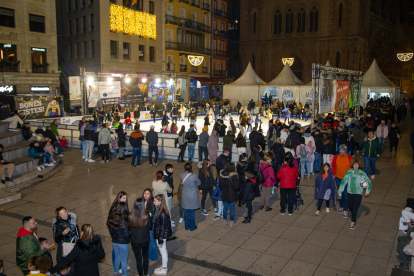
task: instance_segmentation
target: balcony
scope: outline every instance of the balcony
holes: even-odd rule
[[[0,72],[19,72],[19,66],[20,61],[18,61],[15,63],[3,61],[1,61],[0,64]]]
[[[174,16],[168,15],[166,15],[166,24],[171,24],[176,25],[180,27],[188,28],[194,30],[202,32],[211,33],[211,27],[201,23],[191,20],[183,18],[179,18]]]
[[[173,63],[167,63],[167,71],[175,71],[175,64]]]
[[[200,7],[200,1],[198,0],[192,0],[191,5],[191,6]]]
[[[222,77],[227,77],[227,71],[219,70],[213,70],[213,76]]]
[[[189,0],[180,0],[178,1],[184,3],[189,4]]]
[[[208,67],[202,67],[202,73],[208,73]]]
[[[211,55],[211,49],[209,49],[202,47],[194,45],[182,43],[172,42],[168,42],[167,40],[166,45],[166,50],[172,50],[189,52],[194,53],[202,54],[207,55]]]
[[[187,65],[180,65],[180,72],[187,72]]]
[[[215,9],[214,11],[214,15],[216,15],[224,18],[228,18],[227,13],[226,13],[223,11]]]
[[[228,33],[229,32],[225,31],[214,30],[213,33],[215,36],[219,36],[224,38],[228,38]]]
[[[215,56],[228,57],[229,55],[227,51],[213,50],[213,56]]]
[[[33,63],[32,66],[32,73],[48,73],[48,66],[47,62],[46,64],[39,64]]]
[[[206,3],[202,3],[201,8],[203,10],[210,12],[210,5]]]
[[[198,66],[191,66],[191,72],[194,73],[198,73]]]

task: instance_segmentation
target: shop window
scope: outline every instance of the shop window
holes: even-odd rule
[[[130,43],[125,43],[124,41],[123,46],[123,59],[128,60],[130,59]]]
[[[32,32],[36,32],[45,33],[45,18],[46,17],[37,15],[29,14],[29,19],[30,31]]]
[[[15,28],[14,11],[14,10],[1,7],[0,8],[0,26]]]
[[[17,58],[17,46],[12,44],[1,44],[0,42],[0,72],[18,72],[18,66],[20,62]]]
[[[117,41],[112,41],[111,39],[110,44],[110,57],[113,58],[117,58]]]
[[[155,62],[155,47],[150,46],[149,48],[150,54],[150,62]]]
[[[47,49],[45,48],[32,47],[31,49],[32,69],[32,73],[48,73],[48,69],[47,56]]]

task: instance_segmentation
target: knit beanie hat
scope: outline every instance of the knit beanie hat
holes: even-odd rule
[[[202,131],[208,131],[208,127],[206,126],[202,128]]]
[[[347,151],[347,146],[344,144],[343,144],[339,146],[339,150],[343,150]]]

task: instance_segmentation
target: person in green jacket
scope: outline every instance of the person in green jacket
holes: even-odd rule
[[[28,275],[30,272],[28,268],[29,259],[35,256],[44,256],[45,252],[49,250],[55,246],[54,244],[48,245],[41,249],[38,239],[34,231],[37,229],[37,223],[33,217],[27,216],[22,220],[23,227],[20,228],[17,234],[16,245],[16,264],[21,268],[24,275]]]
[[[371,192],[372,184],[369,178],[365,172],[359,169],[360,165],[358,160],[354,159],[351,163],[351,169],[347,171],[343,179],[342,180],[338,190],[338,196],[342,196],[341,195],[347,185],[347,193],[348,209],[352,214],[351,221],[351,225],[350,229],[354,229],[357,217],[358,210],[361,203],[362,197],[363,192],[364,194],[364,187],[361,185],[365,182],[367,182],[367,188],[366,186],[365,197]]]
[[[58,128],[58,121],[56,118],[51,125],[50,124],[51,130],[55,136],[57,139],[59,135]]]
[[[365,168],[364,170],[367,176],[369,176],[370,168],[371,166],[371,178],[373,179],[375,178],[376,168],[375,164],[382,151],[382,148],[379,141],[372,131],[368,131],[368,137],[365,137],[364,141],[360,141],[360,145],[364,150],[364,158]]]

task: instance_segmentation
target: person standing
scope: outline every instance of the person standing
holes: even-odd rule
[[[223,137],[223,148],[225,148],[229,150],[229,155],[228,162],[232,162],[232,152],[233,144],[237,143],[234,135],[233,136],[231,131],[229,131],[226,133],[228,134]]]
[[[227,218],[227,212],[230,206],[230,227],[234,226],[235,203],[238,199],[238,192],[240,188],[234,163],[228,162],[225,166],[223,170],[220,171],[219,176],[220,174],[219,181],[219,186],[222,192],[223,210],[223,220],[224,226],[228,226],[229,222]]]
[[[208,213],[205,208],[205,203],[207,195],[208,194],[209,194],[212,201],[212,204],[215,211],[216,209],[216,202],[217,201],[212,198],[214,189],[213,190],[214,184],[214,177],[210,161],[209,159],[204,159],[204,160],[198,163],[200,184],[199,188],[202,192],[201,207],[202,211],[200,212],[207,217]]]
[[[284,215],[286,206],[286,201],[288,204],[288,209],[289,215],[293,215],[293,203],[296,192],[296,181],[299,176],[297,168],[293,165],[293,157],[289,156],[286,156],[284,164],[277,173],[276,177],[281,180],[279,185],[280,191],[280,208],[281,206],[280,214]]]
[[[240,131],[236,139],[236,144],[237,152],[239,156],[244,153],[246,153],[246,151],[247,145],[246,140],[241,133]]]
[[[244,221],[241,222],[243,223],[250,223],[251,221],[252,209],[252,202],[256,196],[259,190],[255,182],[256,181],[253,173],[248,171],[246,171],[244,175],[245,179],[243,190],[241,189],[242,198],[241,201],[244,204],[246,204],[247,212],[247,216]],[[240,203],[239,206],[241,206]]]
[[[171,210],[172,206],[172,199],[174,191],[173,177],[173,173],[174,169],[172,164],[166,164],[165,167],[165,171],[162,173],[164,173],[163,182],[169,183],[168,184],[171,189],[171,191],[169,192],[167,192],[168,202],[170,210]],[[175,224],[173,220],[172,221],[172,227],[175,227]]]
[[[326,204],[326,213],[330,212],[329,206],[332,199],[332,205],[336,205],[336,198],[335,193],[336,189],[335,184],[335,179],[331,172],[330,165],[327,163],[325,163],[322,170],[318,175],[315,180],[315,186],[314,199],[318,201],[317,210],[315,215],[319,216],[323,201],[325,200]]]
[[[214,119],[215,123],[216,122],[220,113],[220,110],[218,106],[214,105],[213,104]]]
[[[148,143],[149,159],[150,167],[154,166],[153,165],[152,158],[152,153],[156,154],[155,155],[154,164],[157,168],[158,154],[158,135],[154,130],[154,125],[152,125],[150,126],[150,130],[146,135],[146,142]]]
[[[216,130],[213,130],[211,135],[207,144],[208,154],[212,165],[216,165],[216,161],[218,152],[218,148],[219,138]],[[414,156],[413,158],[413,163],[414,161]],[[414,139],[413,142],[414,144]]]
[[[254,127],[252,132],[251,132],[249,136],[251,152],[253,152],[254,147],[257,146],[261,145],[263,141],[262,136],[259,132],[258,132],[256,127]]]
[[[321,169],[322,156],[323,148],[323,137],[320,133],[319,129],[315,129],[314,134],[315,147],[314,158],[314,168],[317,174],[318,173],[319,173]]]
[[[109,155],[110,157],[109,145],[111,142],[111,134],[109,130],[106,126],[106,124],[102,124],[102,128],[99,132],[98,137],[98,144],[100,148],[101,154],[102,159],[100,163],[105,163],[105,156],[106,158],[106,162],[109,163]]]
[[[120,123],[116,131],[118,138],[119,156],[119,160],[125,160],[124,154],[124,150],[126,146],[126,132],[124,132],[123,128],[123,124]]]
[[[370,168],[371,166],[371,178],[374,179],[375,177],[376,169],[375,164],[381,153],[381,146],[378,140],[375,136],[372,130],[368,132],[368,137],[365,137],[364,141],[360,141],[360,145],[364,150],[364,156],[365,170],[364,168],[365,173],[369,176]]]
[[[151,108],[150,114],[152,115],[153,119],[153,123],[155,123],[157,111],[157,109],[155,102]]]
[[[166,111],[165,114],[164,113],[161,123],[163,127],[166,123],[167,126],[169,123],[169,118],[168,114],[169,115],[168,111]]]
[[[185,137],[188,143],[187,142],[188,150],[188,155],[189,161],[187,162],[192,162],[195,150],[195,145],[198,138],[197,134],[194,128],[195,127],[194,124],[191,124],[188,132],[186,133]]]
[[[265,207],[265,211],[271,211],[272,209],[270,206],[270,197],[272,194],[273,187],[276,183],[276,179],[272,165],[272,157],[269,153],[264,156],[264,160],[261,160],[260,163],[259,169],[262,173],[265,179],[265,182],[261,184],[262,186],[261,196],[260,201],[260,205],[259,209],[261,210]]]
[[[22,223],[23,226],[20,228],[17,234],[16,245],[16,263],[21,269],[24,275],[29,275],[30,272],[28,266],[29,261],[31,257],[38,256],[43,256],[48,250],[52,249],[55,245],[53,244],[49,245],[42,249],[40,246],[38,239],[34,231],[37,229],[37,223],[33,217],[28,216],[23,218]]]
[[[169,213],[171,210],[171,206],[169,205],[168,198],[168,193],[172,193],[172,189],[167,181],[163,181],[164,175],[163,171],[158,171],[156,174],[156,181],[155,179],[152,183],[152,188],[154,192],[154,194],[160,194],[164,195],[165,199],[167,200],[166,202]]]
[[[140,117],[140,106],[141,105],[137,104],[133,112],[134,117],[134,121],[138,121],[137,120],[139,121]]]
[[[204,128],[203,126],[202,132],[199,136],[199,145],[198,149],[199,153],[199,162],[203,161],[201,160],[208,159],[208,149],[207,147],[209,139],[208,131],[208,127],[206,125]],[[203,158],[203,152],[204,154],[204,159]]]
[[[181,129],[178,135],[178,138],[177,138],[180,150],[179,157],[178,155],[177,162],[184,162],[184,158],[185,152],[187,146],[187,142],[185,136],[186,136],[185,127],[183,124],[181,127]]]
[[[359,169],[360,165],[357,160],[353,160],[351,164],[352,168],[347,171],[338,189],[338,197],[345,191],[347,193],[347,197],[349,209],[352,215],[351,218],[351,225],[350,229],[354,229],[355,227],[359,206],[360,206],[363,193],[366,197],[371,192],[372,184],[367,174],[363,171]],[[366,182],[366,189],[364,194],[364,192],[364,182]]]
[[[382,148],[384,148],[385,144],[385,140],[387,139],[388,135],[388,127],[385,123],[385,120],[381,120],[381,122],[378,126],[376,130],[377,137],[380,143]]]
[[[80,133],[79,140],[81,141],[82,159],[85,159],[86,157],[86,147],[85,130],[86,126],[89,124],[89,121],[85,121],[80,129]]]
[[[54,139],[51,139],[53,144],[52,144],[55,149],[57,148],[58,153],[60,157],[63,157],[63,153],[64,153],[60,144],[58,140],[59,139],[58,124],[59,119],[55,119],[51,125],[50,124],[50,128],[54,136]]]
[[[94,139],[95,131],[93,127],[93,125],[91,121],[89,121],[84,130],[85,140],[85,145],[86,143],[85,149],[86,153],[85,154],[85,161],[88,162],[94,162],[96,161],[92,159],[92,153],[94,145]]]
[[[144,140],[144,136],[139,129],[139,128],[136,124],[134,127],[134,132],[130,134],[129,141],[130,143],[133,148],[133,154],[131,166],[134,168],[141,165],[140,162],[141,157],[142,141]],[[137,164],[135,167],[135,160],[137,157]]]
[[[302,136],[300,144],[297,146],[296,151],[296,155],[299,159],[300,157],[301,173],[301,180],[303,183],[306,170],[308,174],[307,180],[310,181],[311,165],[311,161],[312,161],[311,157],[313,152],[314,147],[305,144],[305,138],[303,137]]]
[[[185,172],[180,174],[180,179],[182,183],[183,187],[182,194],[182,207],[185,209],[184,214],[185,230],[195,231],[198,228],[195,224],[195,210],[200,208],[199,195],[198,191],[197,186],[200,186],[201,182],[199,178],[194,174],[192,172],[192,166],[189,162],[184,165]]]
[[[397,152],[397,148],[399,143],[399,138],[401,134],[401,132],[397,126],[393,123],[392,123],[390,128],[389,131],[389,135],[388,133],[390,148],[390,153],[392,153],[393,149],[394,146],[395,148],[395,153]]]

